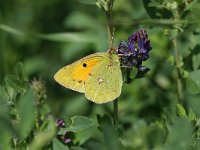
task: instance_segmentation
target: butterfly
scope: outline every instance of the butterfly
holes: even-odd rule
[[[104,103],[106,103],[114,100],[118,97],[120,96],[122,87],[122,73],[120,68],[120,64],[118,56],[110,49],[108,52],[101,52],[92,54],[82,58],[82,59],[78,60],[73,63],[66,66],[60,69],[54,76],[54,78],[58,83],[67,88],[81,93],[85,93],[85,96],[87,99],[99,104]]]

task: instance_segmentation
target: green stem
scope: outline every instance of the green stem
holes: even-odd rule
[[[108,34],[109,48],[112,48],[113,44],[112,41],[113,43],[112,35],[113,37],[114,27],[112,23],[113,21],[112,15],[112,11],[114,0],[110,0],[108,4],[108,9],[109,10],[105,11],[105,13],[107,20],[107,24],[108,22],[107,26]]]
[[[180,67],[181,67],[180,55],[179,50],[177,44],[177,38],[176,36],[173,40],[173,44],[175,52],[175,59],[177,74],[177,89],[178,97],[179,101],[183,99],[183,87],[181,77],[181,71]]]
[[[118,98],[114,100],[113,104],[113,108],[114,114],[113,115],[114,123],[115,127],[118,127]]]
[[[159,25],[168,26],[179,24],[192,24],[199,23],[199,21],[195,21],[189,22],[185,20],[175,19],[177,20],[163,19],[153,19],[149,20],[151,19],[148,19],[144,20],[135,20],[132,22],[127,22],[129,21],[125,22],[125,21],[122,22],[118,21],[120,22],[116,21],[110,23],[114,26],[130,26],[145,25],[156,25],[161,26]]]
[[[108,32],[109,48],[112,48],[113,46],[113,38],[112,40],[114,29],[114,25],[112,24],[113,20],[112,15],[112,11],[114,0],[110,0],[108,6],[108,10],[106,11],[105,12],[107,19],[108,24],[107,26]],[[113,102],[113,110],[114,112],[113,117],[113,121],[116,128],[118,129],[118,99],[115,99]]]

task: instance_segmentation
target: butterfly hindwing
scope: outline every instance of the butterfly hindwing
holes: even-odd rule
[[[90,100],[96,103],[104,103],[115,100],[121,94],[122,80],[122,75],[120,67],[120,64],[117,55],[111,55],[107,54],[107,57],[95,66],[91,72],[85,84],[85,96]]]

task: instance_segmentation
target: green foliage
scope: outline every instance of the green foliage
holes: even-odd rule
[[[86,117],[82,116],[74,116],[71,118],[72,122],[71,124],[67,129],[67,131],[78,132],[91,127],[93,124],[94,123],[93,120],[90,119]]]
[[[118,149],[131,150],[200,150],[200,144],[200,33],[199,10],[200,4],[199,0],[145,0],[141,1],[125,0],[81,0],[73,1],[61,0],[37,1],[31,0],[27,1],[21,0],[14,1],[4,0],[0,2],[0,89],[0,149],[45,149],[98,150]],[[88,54],[108,50],[112,31],[112,27],[116,27],[112,45],[117,46],[121,40],[126,40],[134,32],[141,28],[145,28],[148,33],[152,48],[149,58],[143,65],[151,69],[143,74],[139,74],[137,69],[133,68],[129,73],[130,81],[124,81],[122,93],[118,101],[118,112],[113,112],[112,103],[97,105],[87,101],[84,95],[63,88],[55,83],[53,76],[58,69]],[[65,123],[59,126],[55,123],[59,117]]]

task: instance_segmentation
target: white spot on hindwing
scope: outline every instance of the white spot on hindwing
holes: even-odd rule
[[[99,85],[103,82],[105,81],[101,78],[98,78],[97,80],[99,84]]]

